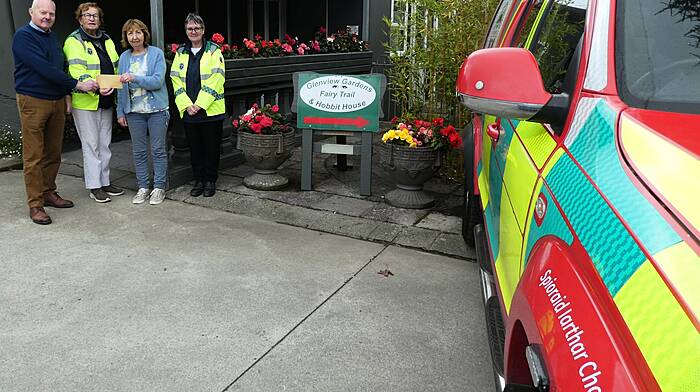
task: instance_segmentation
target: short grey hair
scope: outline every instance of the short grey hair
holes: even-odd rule
[[[32,9],[36,8],[38,1],[39,0],[33,0],[31,4],[30,9]],[[53,1],[50,2],[54,4],[54,8],[56,6],[55,1],[51,0]]]
[[[189,13],[186,17],[184,23],[185,27],[190,23],[194,23],[202,27],[202,28],[206,28],[203,19],[198,14],[194,13]]]

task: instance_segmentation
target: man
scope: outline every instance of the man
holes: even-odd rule
[[[60,164],[66,109],[66,97],[73,88],[83,91],[95,91],[98,87],[94,80],[83,82],[69,77],[64,71],[64,59],[62,49],[51,29],[55,21],[55,3],[50,0],[34,0],[29,11],[31,21],[16,31],[13,40],[12,49],[15,61],[15,87],[22,132],[24,175],[30,218],[35,223],[45,225],[51,223],[51,219],[43,207],[68,208],[73,207],[73,203],[60,197],[56,191],[55,181]]]

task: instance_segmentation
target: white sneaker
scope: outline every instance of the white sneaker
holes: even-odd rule
[[[149,189],[145,188],[139,188],[137,194],[133,197],[132,202],[134,204],[140,204],[144,203],[149,196]]]
[[[156,188],[154,188],[152,192],[150,194],[150,199],[149,204],[153,205],[157,205],[162,203],[164,201],[165,197],[165,193],[164,189]]]

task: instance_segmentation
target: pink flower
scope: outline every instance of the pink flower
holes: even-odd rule
[[[239,120],[235,119],[232,122],[232,124],[234,128],[238,128],[239,124]]]
[[[428,129],[427,134],[428,137],[432,138],[434,134],[432,130]]]
[[[171,52],[176,53],[178,48],[179,48],[179,45],[175,43],[172,43],[170,46]]]
[[[226,52],[230,51],[230,46],[227,44],[223,44],[221,47],[222,52]]]
[[[250,122],[252,118],[250,115],[245,115],[240,119],[246,122]]]
[[[319,29],[319,33],[321,34],[325,34],[327,31],[327,29],[323,26],[322,25]]]
[[[256,47],[257,48],[253,48],[252,50],[254,54],[258,54],[259,53],[259,49]]]
[[[318,41],[313,41],[312,44],[312,49],[316,52],[320,52],[320,45]]]
[[[281,45],[282,48],[285,53],[292,53],[293,50],[291,45],[290,45],[286,43]]]
[[[297,49],[297,53],[300,55],[304,55],[305,51],[303,47],[299,46]]]
[[[276,113],[277,112],[279,111],[279,106],[277,105],[273,105],[271,109],[272,109],[272,111]]]
[[[222,45],[223,44],[225,40],[223,36],[221,34],[217,33],[214,33],[212,37],[212,41],[218,45]]]
[[[262,40],[263,37],[259,34],[256,34],[255,36],[255,40]]]

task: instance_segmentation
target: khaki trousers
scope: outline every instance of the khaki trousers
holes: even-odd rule
[[[22,131],[24,175],[28,207],[43,207],[43,195],[56,191],[56,177],[60,166],[65,120],[66,103],[64,98],[56,100],[46,100],[20,94],[16,95]]]

